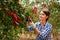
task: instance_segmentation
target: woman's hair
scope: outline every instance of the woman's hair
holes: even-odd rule
[[[48,18],[45,20],[47,21],[49,17],[50,14],[49,10],[47,9],[43,9],[42,11],[47,17],[48,15]]]

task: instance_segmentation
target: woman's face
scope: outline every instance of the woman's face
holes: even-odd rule
[[[46,20],[48,17],[49,16],[45,16],[47,15],[42,11],[41,10],[39,17],[40,20],[42,21],[46,21]]]

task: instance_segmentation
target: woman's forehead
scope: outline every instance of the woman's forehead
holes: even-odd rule
[[[44,14],[44,12],[42,11],[40,11],[40,14]]]

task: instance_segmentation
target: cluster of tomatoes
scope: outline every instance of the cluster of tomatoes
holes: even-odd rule
[[[32,20],[29,14],[28,16],[27,14],[26,19],[27,17],[26,21],[31,22]]]
[[[37,13],[37,8],[35,7],[34,6],[31,10],[34,14],[35,17]]]
[[[6,10],[6,14],[10,15],[12,18],[12,23],[16,23],[16,22],[20,23],[20,19],[16,13],[15,9],[13,12],[12,12],[8,10]]]

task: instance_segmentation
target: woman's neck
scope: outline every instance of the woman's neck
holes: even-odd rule
[[[42,26],[47,22],[45,21],[41,21],[40,24],[41,22],[41,26]]]

